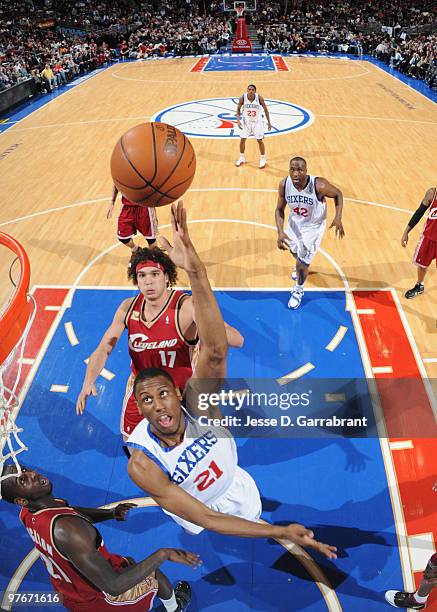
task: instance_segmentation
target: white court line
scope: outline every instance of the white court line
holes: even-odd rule
[[[99,375],[106,379],[106,380],[111,381],[115,376],[115,374],[105,368],[103,368],[100,373]],[[89,358],[88,358],[84,360],[84,362],[87,366],[89,362]]]
[[[274,74],[281,78],[281,84],[288,83],[325,81],[344,80],[362,77],[372,74],[365,64],[369,63],[365,60],[360,61],[358,60],[353,63],[348,65],[353,68],[355,64],[363,70],[354,75],[347,75],[335,77],[297,78],[284,78],[287,72],[275,72]],[[150,83],[178,84],[183,82],[187,83],[185,76],[179,80],[171,79],[167,80],[163,79],[153,79],[126,77],[119,74],[122,70],[128,68],[127,63],[116,71],[110,71],[111,76],[119,80],[128,81]],[[204,71],[200,72],[189,72],[196,78],[204,75],[209,82],[212,78],[217,82],[208,83],[209,87],[215,85],[222,87],[223,81],[230,82],[237,81],[241,83],[241,78],[221,75],[214,71]],[[278,79],[264,79],[258,75],[257,80],[261,83],[278,83]],[[187,82],[190,84],[197,82],[194,79]],[[289,70],[288,74],[293,75],[293,71]],[[341,64],[332,64],[337,68]],[[129,62],[129,64],[135,64],[140,62]],[[147,63],[142,63],[143,66],[147,66]],[[268,75],[272,75],[271,70]],[[169,60],[174,58],[165,58]],[[184,75],[189,74],[184,72]]]
[[[424,358],[423,361],[425,363],[437,363],[437,358]]]
[[[352,115],[342,115],[314,114],[315,117],[320,118],[335,118],[342,119],[361,120],[384,121],[398,122],[407,123],[414,123],[430,125],[437,125],[437,122],[431,121],[416,120],[408,119],[404,119],[389,117],[356,116]]]
[[[376,366],[372,367],[373,374],[389,374],[393,373],[393,370],[392,366]]]
[[[76,91],[80,87],[96,78],[97,77],[105,73],[110,66],[89,77],[83,81],[61,92],[58,92],[58,95],[47,102],[43,104],[20,119],[16,121],[15,125],[8,129],[0,132],[0,137],[4,134],[17,131],[15,128],[21,122],[38,112],[47,108],[51,104],[69,94]]]
[[[310,362],[308,362],[302,366],[283,376],[276,379],[276,382],[280,385],[285,385],[303,376],[316,367]]]
[[[71,345],[71,346],[75,346],[79,344],[79,341],[76,335],[73,327],[73,323],[70,321],[64,323],[64,326],[66,334]]]
[[[19,128],[14,129],[14,133],[18,132],[29,131],[47,128],[50,128],[82,126],[88,124],[95,124],[109,122],[125,121],[136,120],[150,120],[150,116],[138,116],[136,117],[114,118],[106,119],[92,120],[72,122],[60,123],[48,124],[36,126]]]
[[[414,448],[412,440],[404,440],[406,441],[402,441],[390,442],[389,444],[390,448],[392,451],[399,450],[403,450],[412,449]]]
[[[370,64],[376,68],[380,71],[385,75],[390,77],[396,80],[396,82],[401,84],[408,88],[410,91],[420,95],[424,98],[429,102],[435,105],[434,101],[429,98],[424,94],[404,82],[396,76],[387,72],[381,68],[377,65],[370,62]]]
[[[375,314],[375,310],[373,309],[357,309],[357,314],[362,315],[373,315]],[[366,291],[368,290],[366,287]]]
[[[69,385],[66,385],[52,384],[50,388],[51,393],[52,392],[59,393],[67,393],[69,388]]]
[[[329,403],[334,402],[342,402],[342,403],[346,401],[346,394],[342,393],[326,393],[325,396],[325,402]]]
[[[22,364],[23,365],[33,365],[34,361],[35,363],[35,358],[27,358],[23,357],[18,359],[17,362]]]
[[[283,292],[289,292],[291,287],[247,287],[243,286],[241,287],[213,286],[214,291],[225,291],[230,292],[245,291],[270,292],[268,291]],[[137,288],[132,285],[80,285],[81,290],[112,290],[137,292]],[[307,288],[305,292],[345,292],[344,285],[336,287],[317,287]],[[34,285],[34,289],[39,288],[43,289],[52,288],[60,288],[69,289],[74,285]],[[394,288],[388,287],[375,287],[371,286],[364,289],[366,291],[389,291]],[[351,287],[351,291],[358,291],[363,290],[363,287]],[[176,286],[173,288],[183,290],[188,286]]]
[[[331,352],[333,352],[338,346],[343,339],[345,335],[348,330],[347,326],[340,325],[336,333],[330,342],[326,345],[325,349]]]
[[[434,533],[429,532],[412,535],[408,537],[408,541],[412,562],[413,572],[422,572],[426,567],[429,559],[436,551],[433,534]]]
[[[416,361],[417,366],[422,378],[423,382],[436,422],[437,422],[437,401],[425,367],[416,343],[415,339],[399,298],[395,290],[393,288],[391,292],[396,305],[408,339]]]
[[[62,211],[68,209],[111,200],[110,196],[107,197],[84,201],[48,209],[40,211],[5,221],[0,223],[0,227],[26,220],[54,212]],[[277,193],[277,189],[260,189],[252,188],[228,187],[226,188],[199,188],[189,189],[187,193],[204,192],[220,192],[233,191],[248,192],[271,193]],[[360,204],[365,204],[390,210],[394,210],[411,215],[415,211],[369,201],[345,197],[342,199]]]
[[[57,305],[46,305],[44,308],[45,311],[55,311],[53,312],[59,311],[61,307]]]
[[[414,589],[414,583],[408,546],[406,525],[397,477],[389,445],[384,417],[376,382],[359,317],[356,310],[355,300],[352,299],[351,315],[366,377],[369,390],[369,395],[376,421],[380,444],[387,480],[393,513],[402,572],[405,588],[409,591]]]

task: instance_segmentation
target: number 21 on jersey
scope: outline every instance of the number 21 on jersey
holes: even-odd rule
[[[207,470],[202,471],[194,480],[196,484],[199,491],[203,491],[210,487],[210,486],[224,474],[213,460],[209,465]]]

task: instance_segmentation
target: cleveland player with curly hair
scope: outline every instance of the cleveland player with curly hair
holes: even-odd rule
[[[194,312],[193,297],[186,293],[172,288],[177,280],[176,266],[164,251],[156,248],[138,248],[132,255],[128,269],[128,277],[140,291],[134,298],[125,299],[118,308],[111,324],[104,334],[98,346],[89,359],[82,388],[77,400],[76,409],[77,414],[83,414],[88,395],[97,395],[95,381],[124,330],[128,331],[128,348],[131,361],[131,375],[128,379],[120,423],[120,430],[125,440],[142,418],[133,394],[133,382],[136,375],[145,368],[152,367],[162,368],[170,373],[177,387],[183,392],[186,383],[193,373],[192,361],[198,340]],[[241,347],[244,339],[236,329],[226,325],[229,346]]]

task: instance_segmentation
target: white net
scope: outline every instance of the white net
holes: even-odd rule
[[[33,306],[31,314],[20,339],[0,367],[0,499],[1,497],[1,483],[12,475],[3,476],[3,467],[6,461],[12,461],[19,473],[22,473],[16,456],[28,449],[18,435],[24,430],[16,425],[16,418],[20,405],[19,395],[22,384],[23,362],[26,341],[36,313],[36,303],[32,295],[28,294],[27,299],[31,301]],[[18,272],[18,277],[14,279],[15,259],[9,268],[9,276],[11,283],[11,290],[8,297],[0,310],[0,318],[6,310],[12,300],[19,282],[21,271]]]

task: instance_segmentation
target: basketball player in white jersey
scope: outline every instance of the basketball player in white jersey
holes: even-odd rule
[[[179,524],[191,534],[197,534],[206,528],[219,533],[247,537],[263,537],[284,538],[303,546],[310,546],[330,558],[336,558],[336,548],[315,541],[313,533],[301,525],[276,526],[257,522],[261,512],[261,501],[255,482],[247,472],[239,467],[235,442],[229,431],[215,422],[201,425],[196,418],[201,414],[209,419],[221,419],[219,408],[211,406],[206,412],[199,409],[199,394],[216,392],[219,386],[214,381],[225,380],[227,343],[223,319],[209,283],[205,267],[199,258],[189,237],[185,210],[181,203],[172,206],[173,247],[166,241],[165,247],[174,263],[187,272],[192,289],[198,333],[202,345],[194,375],[189,380],[185,390],[183,404],[170,374],[159,369],[146,369],[136,377],[134,391],[138,406],[145,418],[137,426],[127,441],[132,453],[128,466],[128,472],[132,480],[145,491]]]
[[[268,123],[268,131],[271,131],[271,123],[268,109],[262,96],[256,93],[256,86],[252,84],[247,87],[247,92],[240,97],[237,107],[237,124],[240,131],[240,157],[235,163],[236,166],[241,166],[245,161],[245,149],[247,137],[253,136],[257,141],[259,146],[260,154],[259,168],[264,168],[266,164],[265,148],[264,141],[264,123],[262,113],[263,110]]]
[[[275,217],[278,233],[278,249],[289,250],[296,260],[296,267],[292,274],[292,278],[297,282],[291,291],[288,307],[295,310],[300,306],[304,291],[304,283],[308,275],[310,265],[320,245],[326,226],[326,197],[335,199],[336,214],[329,228],[336,227],[336,236],[344,238],[344,231],[342,223],[343,197],[341,191],[332,185],[325,179],[307,174],[307,163],[302,157],[295,157],[290,160],[289,175],[279,183],[278,198]],[[289,216],[286,228],[284,232],[284,212],[287,205],[289,206]]]

